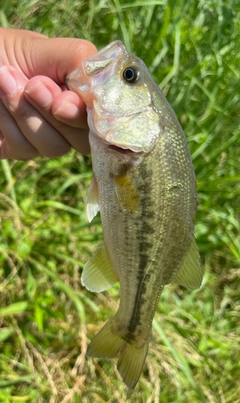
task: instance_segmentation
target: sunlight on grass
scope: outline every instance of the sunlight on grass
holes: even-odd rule
[[[59,159],[38,159],[27,162],[1,161],[0,168],[0,388],[0,402],[19,401],[61,403],[123,402],[144,403],[184,403],[189,402],[240,403],[240,301],[239,297],[240,277],[240,179],[239,171],[240,151],[240,111],[239,104],[240,82],[240,52],[238,46],[240,39],[240,9],[238,0],[217,1],[177,0],[126,1],[121,0],[49,1],[4,0],[0,6],[0,25],[34,30],[49,36],[72,36],[91,40],[99,49],[117,38],[123,40],[128,49],[142,58],[174,109],[186,134],[196,172],[198,189],[198,206],[195,231],[201,257],[206,273],[202,289],[192,292],[171,284],[165,288],[153,323],[153,336],[147,361],[140,381],[133,393],[126,391],[117,371],[115,361],[93,360],[85,357],[89,340],[116,311],[119,297],[119,284],[104,294],[95,295],[82,288],[80,281],[82,268],[102,238],[99,215],[89,224],[86,219],[85,204],[91,177],[91,159],[72,152]]]

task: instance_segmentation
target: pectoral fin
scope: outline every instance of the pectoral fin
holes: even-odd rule
[[[98,186],[95,178],[93,175],[91,182],[88,193],[87,202],[87,216],[90,223],[94,217],[95,217],[99,210],[98,193]]]
[[[186,287],[190,289],[196,289],[200,287],[202,282],[203,276],[203,270],[200,263],[199,255],[195,241],[193,239],[189,250],[185,257],[182,265],[179,271],[173,281],[178,284]]]
[[[122,175],[116,176],[114,178],[116,189],[118,199],[120,204],[122,208],[133,214],[137,212],[138,206],[139,203],[137,190],[135,185],[132,179],[127,172]]]
[[[110,288],[118,281],[118,279],[114,271],[107,252],[105,248],[104,244],[98,248],[90,259],[84,267],[81,280],[83,286],[84,286],[89,290],[93,292],[101,292]]]

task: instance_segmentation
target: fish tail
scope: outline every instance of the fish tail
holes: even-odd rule
[[[148,341],[139,347],[134,344],[127,343],[118,333],[113,330],[113,320],[109,320],[103,327],[98,334],[94,337],[89,346],[87,351],[87,355],[94,358],[112,358],[119,354],[120,356],[117,364],[117,368],[124,382],[129,389],[133,389],[136,385],[140,377],[147,354],[148,350]]]
[[[113,320],[109,320],[95,336],[88,347],[87,351],[87,355],[91,357],[98,358],[111,358],[115,357],[126,342],[116,333],[112,331]]]
[[[126,343],[126,345],[121,354],[117,364],[117,368],[123,380],[129,389],[133,389],[136,385],[139,379],[143,369],[148,350],[148,346],[149,342],[147,340],[141,347],[131,344]]]

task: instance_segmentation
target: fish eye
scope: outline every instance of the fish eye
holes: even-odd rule
[[[137,81],[139,76],[139,74],[137,70],[135,68],[131,67],[128,67],[124,70],[123,74],[123,78],[129,83],[133,83]]]

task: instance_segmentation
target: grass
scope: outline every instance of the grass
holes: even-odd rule
[[[99,217],[88,225],[85,212],[85,200],[91,176],[91,160],[73,151],[59,159],[38,159],[28,162],[0,161],[0,402],[39,402],[60,403],[124,402],[128,399],[134,403],[181,403],[185,402],[240,403],[240,295],[240,176],[239,172],[240,150],[240,110],[239,106],[240,78],[239,68],[240,60],[240,6],[238,0],[178,0],[132,1],[112,0],[66,1],[4,0],[0,7],[0,25],[34,30],[50,36],[70,36],[88,38],[99,48],[118,38],[123,40],[129,49],[143,59],[175,110],[186,134],[196,172],[198,187],[198,208],[196,222],[196,237],[206,273],[202,289],[192,292],[173,285],[165,287],[154,321],[153,338],[143,375],[133,394],[127,393],[112,362],[84,358],[89,340],[116,309],[119,293],[118,285],[105,293],[95,295],[82,288],[79,280],[83,266],[102,237]]]

